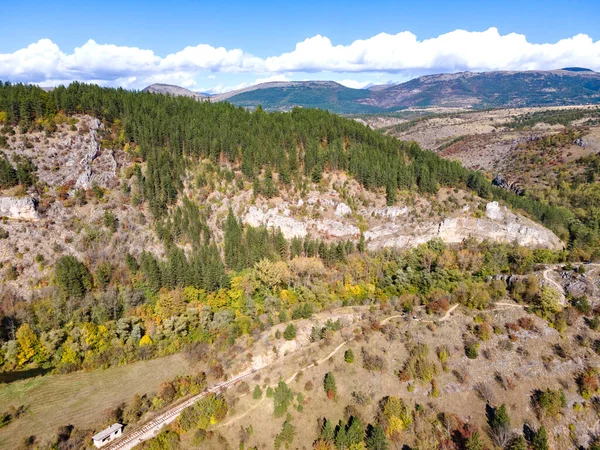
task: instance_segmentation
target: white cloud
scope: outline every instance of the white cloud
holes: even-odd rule
[[[201,92],[206,92],[212,94],[217,94],[234,91],[252,86],[259,84],[268,82],[281,81],[291,81],[285,74],[277,74],[264,78],[257,78],[253,81],[243,82],[233,85],[227,85],[220,83],[218,85],[208,88],[200,89]]]
[[[259,82],[289,80],[289,74],[294,72],[310,79],[316,73],[326,72],[349,87],[363,87],[369,83],[356,80],[352,74],[365,73],[365,78],[377,79],[386,74],[385,78],[404,79],[408,76],[434,72],[551,69],[569,66],[581,66],[600,71],[600,42],[582,34],[553,43],[539,44],[529,43],[525,35],[513,33],[501,35],[495,27],[482,32],[456,30],[430,39],[420,40],[412,32],[404,31],[393,35],[384,33],[346,45],[334,45],[328,37],[317,35],[298,43],[292,51],[264,58],[259,58],[240,49],[228,49],[201,44],[161,57],[149,49],[102,44],[91,40],[67,54],[49,39],[43,39],[13,53],[0,54],[0,79],[5,80],[40,83],[44,85],[73,80],[95,81],[103,85],[119,85],[136,88],[155,82],[176,84],[195,89],[200,79],[214,79],[215,74],[244,76],[244,82],[234,86],[217,85],[209,90],[215,92],[231,87],[241,88]]]
[[[515,70],[552,69],[566,66],[577,65],[600,69],[600,41],[594,42],[588,35],[578,35],[569,39],[564,39],[554,44],[530,44],[524,35],[512,33],[501,36],[496,28],[491,28],[483,32],[473,32],[458,30],[419,42],[413,33],[406,31],[393,35],[382,33],[365,40],[357,40],[347,46],[338,45],[334,46],[328,38],[318,35],[297,44],[294,51],[277,56],[267,58],[265,62],[267,69],[272,72],[285,71],[316,71],[327,70],[339,72],[364,72],[368,71],[391,72],[399,72],[409,70],[432,70],[446,71],[469,70]]]
[[[253,84],[258,84],[270,82],[275,82],[280,81],[284,82],[291,81],[285,74],[276,74],[271,76],[263,78],[257,78]]]
[[[366,82],[348,79],[343,79],[345,80],[339,80],[338,83],[346,87],[352,88],[355,89],[362,89],[370,86],[374,84],[374,83],[370,81],[366,81]]]

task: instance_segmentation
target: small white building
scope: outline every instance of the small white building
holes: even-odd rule
[[[99,448],[105,445],[121,435],[122,433],[123,425],[118,423],[114,423],[109,427],[101,431],[92,437],[94,445]]]

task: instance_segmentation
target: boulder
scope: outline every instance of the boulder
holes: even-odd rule
[[[27,220],[37,220],[40,218],[37,210],[37,202],[35,199],[28,197],[16,198],[18,197],[0,197],[0,217],[6,217],[10,219]]]

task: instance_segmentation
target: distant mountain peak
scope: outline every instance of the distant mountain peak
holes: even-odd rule
[[[404,83],[372,86],[366,89],[355,89],[346,87],[334,81],[271,81],[224,93],[208,96],[177,86],[159,83],[146,87],[144,91],[170,95],[185,96],[213,102],[227,101],[239,106],[252,109],[260,105],[266,110],[289,111],[295,107],[318,108],[341,114],[373,114],[413,107],[489,108],[589,104],[600,104],[600,74],[589,69],[577,67],[567,67],[559,70],[502,71],[445,73],[421,76]]]
[[[179,86],[169,84],[161,83],[155,83],[150,85],[143,89],[144,92],[148,92],[166,95],[181,96],[189,97],[194,98],[200,100],[206,99],[207,96],[200,94]]]

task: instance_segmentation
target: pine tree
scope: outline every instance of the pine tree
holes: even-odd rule
[[[335,437],[334,441],[337,448],[341,450],[343,449],[345,450],[349,446],[349,442],[347,434],[347,422],[340,421],[335,430]]]
[[[274,245],[275,249],[279,256],[283,259],[287,259],[288,255],[288,245],[286,240],[280,228],[278,228],[274,235]]]
[[[397,188],[396,183],[394,179],[390,179],[386,185],[386,203],[389,207],[390,206],[394,205],[396,201],[396,194]]]
[[[293,442],[295,435],[295,430],[291,423],[291,418],[289,415],[284,423],[281,431],[276,437],[274,441],[274,445],[275,449],[279,449],[283,443],[287,447]]]
[[[144,274],[150,288],[154,292],[158,292],[162,285],[162,281],[161,270],[157,260],[150,252],[143,251],[140,257],[140,268]],[[201,276],[201,271],[197,269],[196,274]]]
[[[278,195],[280,190],[275,186],[273,178],[273,174],[270,167],[268,165],[265,173],[264,182],[263,195],[268,198],[272,198]]]
[[[465,443],[465,450],[483,450],[484,446],[479,432],[475,431],[467,438],[467,439]]]
[[[332,399],[336,396],[337,392],[336,382],[333,373],[329,372],[325,375],[324,382],[324,389],[329,399]]]
[[[274,409],[274,417],[281,417],[285,415],[290,404],[294,398],[294,394],[284,381],[280,381],[277,386],[273,391]]]
[[[126,254],[126,259],[125,261],[128,268],[131,273],[136,273],[139,268],[138,262],[137,261],[134,256],[129,253]]]
[[[545,427],[541,426],[535,433],[532,440],[531,444],[533,450],[549,450],[548,437],[547,432]]]
[[[365,440],[366,445],[368,450],[388,450],[387,438],[384,430],[381,426],[377,425],[373,426],[369,425],[367,429],[367,436]]]
[[[527,450],[528,447],[525,438],[521,435],[519,435],[514,438],[513,439],[511,443],[510,442],[509,450]]]
[[[325,419],[325,421],[321,430],[321,434],[320,435],[321,439],[325,440],[326,441],[331,442],[334,440],[335,436],[335,430],[332,423],[329,419]]]
[[[261,195],[262,191],[260,184],[260,180],[256,177],[254,178],[253,179],[253,193],[254,197],[259,197],[257,196]]]
[[[2,152],[0,152],[0,189],[6,189],[12,187],[16,185],[18,181],[16,171]]]
[[[364,253],[366,249],[365,239],[363,234],[361,233],[358,244],[357,243],[357,248],[360,253]]]
[[[55,266],[55,277],[57,282],[67,296],[74,298],[83,298],[84,294],[92,288],[92,278],[86,266],[74,257],[70,256],[64,256],[58,259]]]
[[[303,250],[303,245],[302,240],[298,237],[293,237],[291,242],[290,253],[290,258],[292,259],[299,256],[302,256]]]
[[[286,164],[284,164],[279,173],[279,182],[287,186],[291,184],[291,176],[289,166]]]
[[[224,253],[226,265],[231,269],[240,270],[245,266],[245,262],[242,251],[243,248],[242,243],[243,232],[242,227],[235,216],[231,208],[229,208],[228,214],[225,225],[224,244]]]
[[[504,404],[503,404],[492,412],[489,418],[490,434],[494,442],[500,447],[505,447],[511,439],[510,422],[510,418],[507,412]]]
[[[365,431],[364,426],[359,418],[355,416],[352,416],[346,432],[346,434],[349,446],[358,445],[364,441],[365,435]]]

